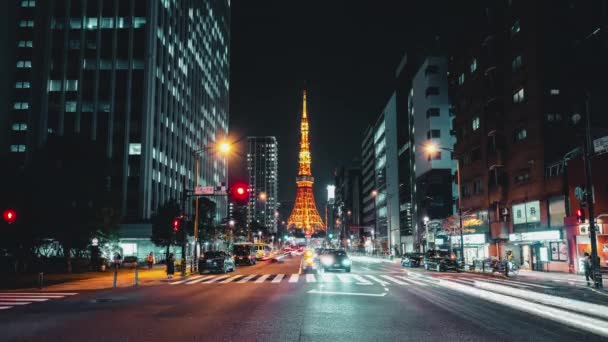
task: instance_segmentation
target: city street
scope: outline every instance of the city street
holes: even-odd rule
[[[608,297],[585,288],[576,276],[567,281],[541,281],[525,275],[509,279],[472,274],[427,272],[422,269],[406,269],[396,264],[365,257],[353,257],[352,273],[299,274],[300,255],[278,263],[259,262],[256,266],[241,266],[233,273],[190,276],[186,279],[177,278],[151,286],[55,294],[45,291],[46,300],[40,300],[35,292],[13,296],[0,292],[0,300],[6,308],[0,311],[1,340],[178,340],[290,341],[399,340],[426,341],[437,340],[488,341],[544,340],[551,341],[600,340],[608,336]],[[27,298],[31,304],[5,306],[11,298]]]

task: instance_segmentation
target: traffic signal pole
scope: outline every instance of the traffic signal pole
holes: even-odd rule
[[[591,158],[593,155],[593,148],[591,135],[590,116],[590,94],[587,92],[585,102],[585,121],[584,158],[585,164],[586,186],[585,198],[588,209],[589,225],[591,248],[591,264],[594,283],[594,286],[597,290],[603,288],[603,284],[598,255],[597,246],[597,238],[594,211],[593,185],[591,167]]]
[[[187,236],[186,231],[183,226],[181,229],[182,243],[182,251],[181,274],[184,278],[186,274],[186,258]],[[182,178],[182,197],[181,201],[182,217],[185,217],[186,201],[187,197],[186,182],[186,178],[185,174]]]

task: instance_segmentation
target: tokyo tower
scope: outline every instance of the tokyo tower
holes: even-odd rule
[[[303,91],[303,106],[301,124],[301,136],[299,158],[299,168],[298,175],[296,179],[297,191],[294,207],[288,221],[288,227],[303,229],[308,238],[315,232],[319,230],[325,230],[326,228],[317,210],[313,193],[313,187],[314,179],[311,172],[311,159],[309,137],[309,129],[306,100],[306,90]]]

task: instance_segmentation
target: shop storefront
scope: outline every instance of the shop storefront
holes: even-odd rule
[[[509,242],[505,246],[505,255],[508,250],[513,252],[514,262],[519,263],[523,269],[539,271],[545,271],[568,272],[568,246],[566,240],[562,238],[562,230],[545,230],[541,231],[516,232],[509,235]]]
[[[485,259],[489,257],[489,252],[487,234],[479,233],[475,233],[473,234],[463,234],[463,244],[464,258],[466,264],[473,264],[473,261],[477,259]],[[461,239],[459,235],[455,235],[451,237],[452,247],[460,259],[460,245]]]
[[[578,273],[583,274],[584,270],[582,262],[585,252],[591,254],[591,243],[588,224],[580,224],[576,227],[577,231],[574,240],[576,247],[574,251],[574,257],[576,262],[574,262],[575,272]],[[600,266],[604,268],[608,267],[608,224],[597,224],[597,245],[598,255],[600,259]]]

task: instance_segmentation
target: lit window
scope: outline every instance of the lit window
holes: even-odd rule
[[[17,65],[16,63],[17,68],[31,68],[32,66],[32,65],[31,61],[17,61]]]
[[[474,132],[480,128],[480,118],[478,117],[474,117],[472,121],[472,128]]]
[[[34,27],[34,21],[32,20],[22,20],[19,22],[19,26],[22,27]]]
[[[523,88],[519,88],[513,95],[513,102],[516,103],[522,103],[525,99],[525,95],[524,90]]]
[[[463,85],[465,81],[465,75],[463,72],[458,78],[458,83],[459,85]]]
[[[558,89],[551,89],[550,91],[550,95],[558,95],[560,94],[560,90]]]
[[[21,1],[21,7],[35,7],[35,0],[23,0],[25,1]]]
[[[473,58],[473,59],[470,65],[470,72],[473,73],[476,71],[477,67],[477,62],[476,58]]]
[[[65,112],[76,112],[77,106],[77,102],[75,101],[66,101],[65,106]]]
[[[30,82],[24,81],[23,81],[16,82],[15,87],[15,88],[20,89],[26,89],[31,87],[31,86]]]
[[[19,42],[18,40],[17,46],[21,48],[29,48],[33,47],[33,41],[29,40],[25,41],[26,40],[20,40]]]
[[[522,55],[515,57],[512,62],[512,71],[516,71],[520,69],[522,65]]]
[[[10,145],[10,151],[13,152],[25,152],[26,148],[26,146],[22,144],[18,145]]]
[[[130,143],[129,146],[129,155],[141,155],[141,143]]]
[[[29,109],[29,103],[27,102],[15,102],[14,105],[14,109],[21,110]]]
[[[15,131],[23,131],[27,130],[27,124],[25,123],[13,123],[12,126],[12,130]]]
[[[515,141],[521,141],[526,139],[527,137],[527,130],[524,128],[520,128],[515,131],[514,138]]]

